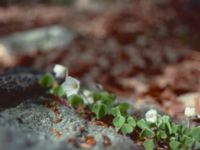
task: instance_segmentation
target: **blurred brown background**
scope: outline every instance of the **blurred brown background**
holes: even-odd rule
[[[200,0],[104,0],[0,0],[0,58],[1,72],[19,66],[29,67],[41,70],[49,70],[56,62],[68,66],[70,70],[70,74],[75,76],[86,82],[97,82],[103,84],[107,90],[111,91],[123,96],[146,99],[157,103],[163,105],[166,110],[173,114],[176,109],[177,98],[183,94],[199,92],[200,74],[200,36],[199,32],[200,20]]]

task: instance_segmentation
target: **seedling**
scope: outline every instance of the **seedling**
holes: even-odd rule
[[[104,103],[100,102],[97,102],[93,104],[92,108],[92,112],[94,112],[96,116],[97,119],[101,119],[102,118],[108,114],[108,108]]]
[[[59,97],[63,97],[65,95],[65,91],[63,87],[60,85],[54,88],[53,89],[53,94]]]
[[[72,107],[74,108],[78,108],[79,106],[83,106],[84,105],[84,101],[83,101],[82,97],[81,97],[78,95],[73,95],[69,97],[69,101]]]
[[[154,150],[155,148],[155,144],[153,140],[151,139],[152,140],[148,140],[144,141],[144,148],[147,150]]]
[[[48,88],[52,87],[55,81],[55,79],[52,74],[48,73],[44,75],[39,81],[40,85],[44,87],[44,88]]]

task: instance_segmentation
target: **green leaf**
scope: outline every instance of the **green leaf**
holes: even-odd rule
[[[159,137],[161,139],[166,139],[167,137],[167,135],[165,131],[158,131],[157,133],[157,137]]]
[[[179,150],[181,148],[179,148],[181,144],[181,143],[175,140],[171,140],[169,144],[171,149],[174,150]]]
[[[114,107],[113,109],[112,107],[111,114],[114,116],[122,115],[121,114],[119,107]]]
[[[180,126],[179,131],[180,129],[179,133],[180,132],[179,134],[186,134],[188,129],[187,128],[186,126]]]
[[[180,127],[181,126],[174,123],[172,123],[172,133],[175,134],[177,133]]]
[[[153,140],[151,139],[149,140],[144,141],[143,145],[144,145],[145,150],[154,150],[155,149],[155,145]]]
[[[165,130],[168,135],[170,135],[174,132],[173,131],[170,118],[170,117],[165,115],[163,116],[159,116],[158,120],[156,124],[158,129],[161,130]]]
[[[167,135],[171,135],[172,133],[172,128],[170,122],[166,122],[165,124],[167,133],[169,134]]]
[[[94,101],[97,101],[101,99],[101,93],[99,92],[95,92],[92,94]]]
[[[112,101],[112,103],[115,99],[116,98],[115,95],[111,94],[107,92],[101,92],[101,99],[107,101]]]
[[[69,97],[69,99],[70,103],[73,108],[76,108],[82,105],[84,105],[84,101],[83,100],[81,96],[80,98],[80,96],[76,94],[77,95],[73,95]]]
[[[49,73],[45,75],[39,80],[40,85],[44,87],[45,88],[50,88],[53,84],[55,81],[55,80],[52,74]]]
[[[148,123],[143,119],[142,119],[137,122],[137,126],[142,129],[149,128]]]
[[[195,127],[191,129],[191,134],[193,138],[195,138],[196,141],[200,141],[200,126],[196,127]]]
[[[170,122],[170,117],[166,115],[164,115],[160,118],[162,118],[163,122]]]
[[[62,97],[65,95],[65,92],[62,86],[57,86],[57,87],[53,89],[53,93],[57,96]]]
[[[128,134],[133,132],[134,128],[130,125],[128,123],[124,123],[122,127],[121,128],[122,133],[124,134]]]
[[[105,103],[107,105],[111,105],[115,99],[115,95],[111,94],[107,92],[95,92],[92,94],[93,96],[94,101],[99,101],[100,100],[104,102],[102,103]]]
[[[118,106],[120,110],[121,113],[125,115],[127,114],[127,110],[129,109],[130,105],[128,103],[124,102],[122,104],[121,102]]]
[[[154,131],[148,128],[144,128],[140,134],[140,138],[142,138],[142,139],[147,137],[148,138],[153,138],[155,135]]]
[[[92,110],[95,114],[97,119],[99,119],[105,116],[106,114],[107,116],[108,110],[108,109],[106,105],[102,103],[95,103],[92,108]]]
[[[183,135],[182,140],[183,138],[183,144],[185,147],[192,148],[192,147],[195,143],[195,139],[186,135]]]
[[[124,117],[120,115],[119,115],[115,117],[113,121],[113,125],[118,128],[121,128],[125,122],[125,117]]]
[[[102,100],[102,103],[106,105],[109,109],[112,109],[113,100],[109,99],[105,100]]]
[[[136,125],[136,122],[134,118],[130,116],[127,118],[127,120],[128,124],[132,126],[134,129]]]

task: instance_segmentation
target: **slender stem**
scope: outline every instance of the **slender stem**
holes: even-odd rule
[[[188,116],[186,120],[187,124],[187,127],[190,128],[190,118]]]

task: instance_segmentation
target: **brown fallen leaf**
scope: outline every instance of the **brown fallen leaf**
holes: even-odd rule
[[[85,131],[85,128],[84,127],[80,127],[79,130],[81,133]]]
[[[94,146],[96,145],[96,141],[94,137],[94,136],[89,135],[85,137],[85,142],[80,144],[80,147],[84,149],[89,149]]]
[[[77,139],[73,137],[68,139],[68,143],[69,143],[77,147],[78,147],[77,140]]]
[[[81,148],[85,149],[89,149],[93,146],[86,143],[81,143],[80,146]]]
[[[94,136],[89,135],[85,137],[85,143],[91,145],[91,146],[95,146],[96,145],[96,141],[94,137]]]

